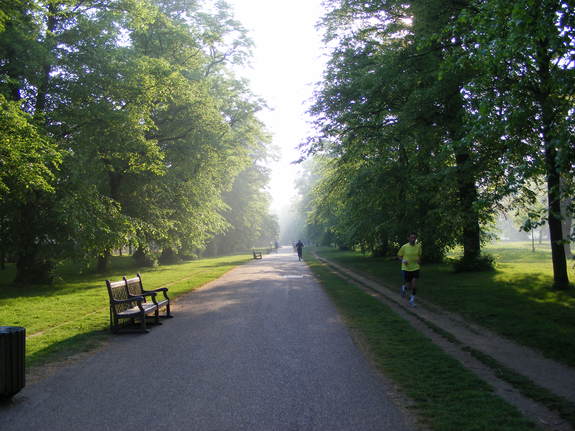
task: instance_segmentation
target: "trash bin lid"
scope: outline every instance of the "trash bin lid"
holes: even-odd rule
[[[0,326],[0,334],[16,333],[18,332],[25,331],[25,328],[23,327],[11,326]]]

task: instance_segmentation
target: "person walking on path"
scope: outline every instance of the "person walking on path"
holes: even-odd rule
[[[306,265],[296,263],[291,252],[282,249],[279,254],[241,265],[202,287],[178,298],[174,308],[178,317],[154,328],[146,335],[125,335],[112,338],[91,354],[50,370],[51,374],[35,384],[28,384],[9,405],[0,403],[0,431],[70,430],[94,431],[173,430],[218,431],[222,430],[277,431],[303,430],[324,431],[350,430],[357,431],[413,431],[417,429],[414,414],[401,406],[393,384],[381,375],[353,340],[330,298]],[[162,377],[145,378],[151,364],[161,364]]]
[[[409,304],[415,307],[416,285],[416,280],[419,279],[420,273],[420,264],[422,252],[422,249],[420,244],[416,242],[418,236],[414,233],[410,233],[408,237],[408,243],[404,244],[399,250],[397,256],[402,262],[403,285],[401,287],[401,296],[406,297],[409,290],[410,292]]]
[[[298,240],[298,241],[295,246],[295,247],[297,251],[299,261],[302,261],[303,259],[303,250],[304,244],[300,241],[302,240]]]

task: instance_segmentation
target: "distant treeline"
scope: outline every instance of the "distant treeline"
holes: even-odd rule
[[[251,42],[224,2],[177,0],[19,0],[0,3],[0,262],[15,261],[17,268],[16,283],[49,282],[54,264],[68,258],[105,270],[111,251],[130,245],[142,263],[152,263],[159,257],[165,261],[205,253],[225,253],[273,241],[278,235],[277,221],[268,213],[269,197],[264,191],[270,173],[261,166],[269,156],[267,146],[270,140],[256,114],[265,105],[231,71],[232,65],[244,63],[250,55]]]

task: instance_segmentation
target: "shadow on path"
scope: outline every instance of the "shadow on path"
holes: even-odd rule
[[[175,317],[152,329],[149,334],[112,337],[104,348],[56,372],[38,383],[30,385],[14,397],[13,402],[0,408],[0,430],[5,431],[30,430],[130,430],[137,429],[182,430],[330,430],[384,430],[405,431],[417,429],[413,417],[400,407],[392,386],[374,368],[358,349],[329,299],[308,270],[288,248],[277,254],[264,255],[263,259],[240,266],[201,288],[178,298],[173,307]]]

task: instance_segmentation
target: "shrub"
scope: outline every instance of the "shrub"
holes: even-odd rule
[[[162,253],[159,258],[159,262],[163,265],[174,264],[181,262],[180,258],[175,251],[171,248],[166,248],[162,250]]]
[[[472,259],[467,258],[463,258],[453,261],[453,268],[456,273],[463,272],[476,272],[491,271],[495,269],[495,260],[493,256],[488,254],[484,254]]]
[[[153,256],[149,254],[142,248],[139,248],[134,252],[133,257],[137,265],[143,267],[153,267],[157,266],[157,259]]]

